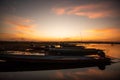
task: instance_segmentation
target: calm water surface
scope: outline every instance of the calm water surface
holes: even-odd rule
[[[120,50],[120,45],[114,45],[98,44],[100,45],[94,44],[90,44],[92,45],[86,45],[86,47],[96,48],[105,50],[106,54],[107,55],[117,59],[113,60],[117,63],[112,63],[111,65],[107,65],[105,69],[103,70],[101,70],[97,67],[89,67],[81,68],[69,69],[53,70],[32,71],[28,71],[16,72],[0,72],[0,80],[34,80],[32,79],[39,80],[119,80],[120,72],[120,65],[119,58],[120,60],[120,55],[119,48]]]

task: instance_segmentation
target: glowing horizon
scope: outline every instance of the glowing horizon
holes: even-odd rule
[[[15,40],[21,41],[25,40],[36,41],[82,41],[80,40],[87,41],[91,40],[104,41],[120,41],[120,32],[119,13],[118,15],[119,11],[118,5],[116,1],[108,0],[110,1],[105,0],[97,1],[97,2],[93,0],[93,2],[88,0],[82,1],[75,0],[75,1],[70,0],[62,1],[55,0],[47,1],[41,1],[39,0],[35,2],[34,0],[28,1],[19,1],[15,0],[11,1],[3,0],[5,1],[1,1],[2,5],[0,5],[0,9],[1,13],[0,18],[1,22],[0,23],[0,40],[10,40],[17,41]]]

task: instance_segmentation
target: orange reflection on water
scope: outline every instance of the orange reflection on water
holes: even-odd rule
[[[94,67],[78,68],[74,69],[62,70],[58,70],[54,72],[54,77],[51,77],[57,80],[119,80],[120,68],[120,64],[118,63],[111,63],[111,65],[107,65],[105,70],[101,70],[97,68],[99,67]],[[87,45],[83,45],[86,46],[88,48],[92,48],[103,49],[105,51],[106,55],[117,58],[120,58],[120,54],[119,49],[120,49],[120,45],[115,45],[99,44],[91,44]]]
[[[95,48],[104,50],[105,54],[111,57],[120,58],[120,51],[119,53],[120,45],[119,44],[115,45],[114,43],[114,45],[108,44],[88,44],[90,45],[85,45],[86,47],[91,48]]]
[[[93,68],[88,68],[84,69],[76,69],[61,71],[55,71],[57,72],[53,75],[55,76],[54,79],[63,80],[97,80],[95,79],[100,80],[107,80],[105,79],[109,80],[111,79],[111,80],[115,79],[116,80],[118,79],[118,75],[120,72],[118,71],[108,70],[104,71]]]

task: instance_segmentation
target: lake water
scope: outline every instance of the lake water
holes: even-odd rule
[[[116,63],[111,63],[109,66],[108,64],[104,70],[102,70],[97,67],[89,67],[79,68],[69,69],[53,70],[46,70],[30,71],[26,71],[10,72],[0,72],[0,80],[119,80],[120,74],[120,55],[119,48],[120,50],[120,45],[115,45],[99,44],[91,44],[87,45],[84,45],[87,47],[96,48],[105,50],[106,54],[107,55],[113,58]]]

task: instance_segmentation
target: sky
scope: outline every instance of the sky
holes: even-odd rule
[[[120,19],[119,0],[0,0],[0,40],[15,41],[120,41]]]

